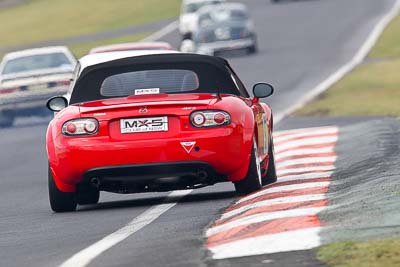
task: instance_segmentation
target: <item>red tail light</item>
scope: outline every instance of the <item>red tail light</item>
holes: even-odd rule
[[[62,130],[63,135],[68,136],[88,136],[97,134],[97,133],[99,129],[99,124],[97,120],[93,118],[85,118],[81,119],[77,119],[68,121],[63,125]]]
[[[206,110],[204,111],[197,111],[193,112],[190,116],[190,121],[193,127],[199,128],[208,127],[213,127],[220,126],[229,125],[231,121],[231,117],[228,113],[224,111],[212,110],[210,111]]]

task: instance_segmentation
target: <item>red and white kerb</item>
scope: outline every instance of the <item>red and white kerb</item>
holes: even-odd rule
[[[327,208],[328,202],[326,195],[332,179],[331,175],[335,168],[336,154],[334,150],[338,137],[338,127],[332,127],[312,128],[277,132],[274,136],[276,166],[278,175],[278,182],[268,186],[257,192],[239,199],[233,206],[229,207],[206,233],[207,239],[207,247],[212,253],[214,259],[218,259],[310,249],[321,245],[319,234],[322,226],[317,214]]]

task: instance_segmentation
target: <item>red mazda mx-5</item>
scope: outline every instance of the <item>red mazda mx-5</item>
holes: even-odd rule
[[[250,97],[244,85],[225,59],[209,56],[158,51],[141,51],[105,53],[89,55],[81,59],[75,71],[75,78],[71,85],[69,102],[65,97],[54,97],[46,103],[49,109],[58,113],[50,123],[47,132],[47,149],[49,164],[48,181],[51,208],[56,212],[73,211],[78,205],[95,204],[99,199],[99,191],[126,193],[175,190],[201,187],[221,182],[233,182],[238,193],[245,194],[258,190],[263,185],[276,181],[272,136],[272,113],[270,108],[258,99],[272,95],[274,87],[265,83],[257,83],[253,89],[254,97]]]

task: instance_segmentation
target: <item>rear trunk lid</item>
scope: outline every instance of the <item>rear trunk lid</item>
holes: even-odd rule
[[[82,117],[93,117],[99,120],[102,128],[107,125],[109,137],[115,140],[130,140],[160,138],[170,138],[178,135],[182,131],[189,128],[189,114],[195,110],[208,109],[209,105],[217,99],[215,95],[209,94],[161,94],[157,95],[151,95],[131,96],[123,98],[116,98],[85,103],[79,105],[80,111]]]

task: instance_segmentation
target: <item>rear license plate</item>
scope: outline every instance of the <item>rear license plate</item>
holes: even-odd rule
[[[168,119],[167,115],[162,117],[139,118],[129,119],[121,119],[120,122],[121,133],[130,133],[153,132],[157,132],[168,131]]]

